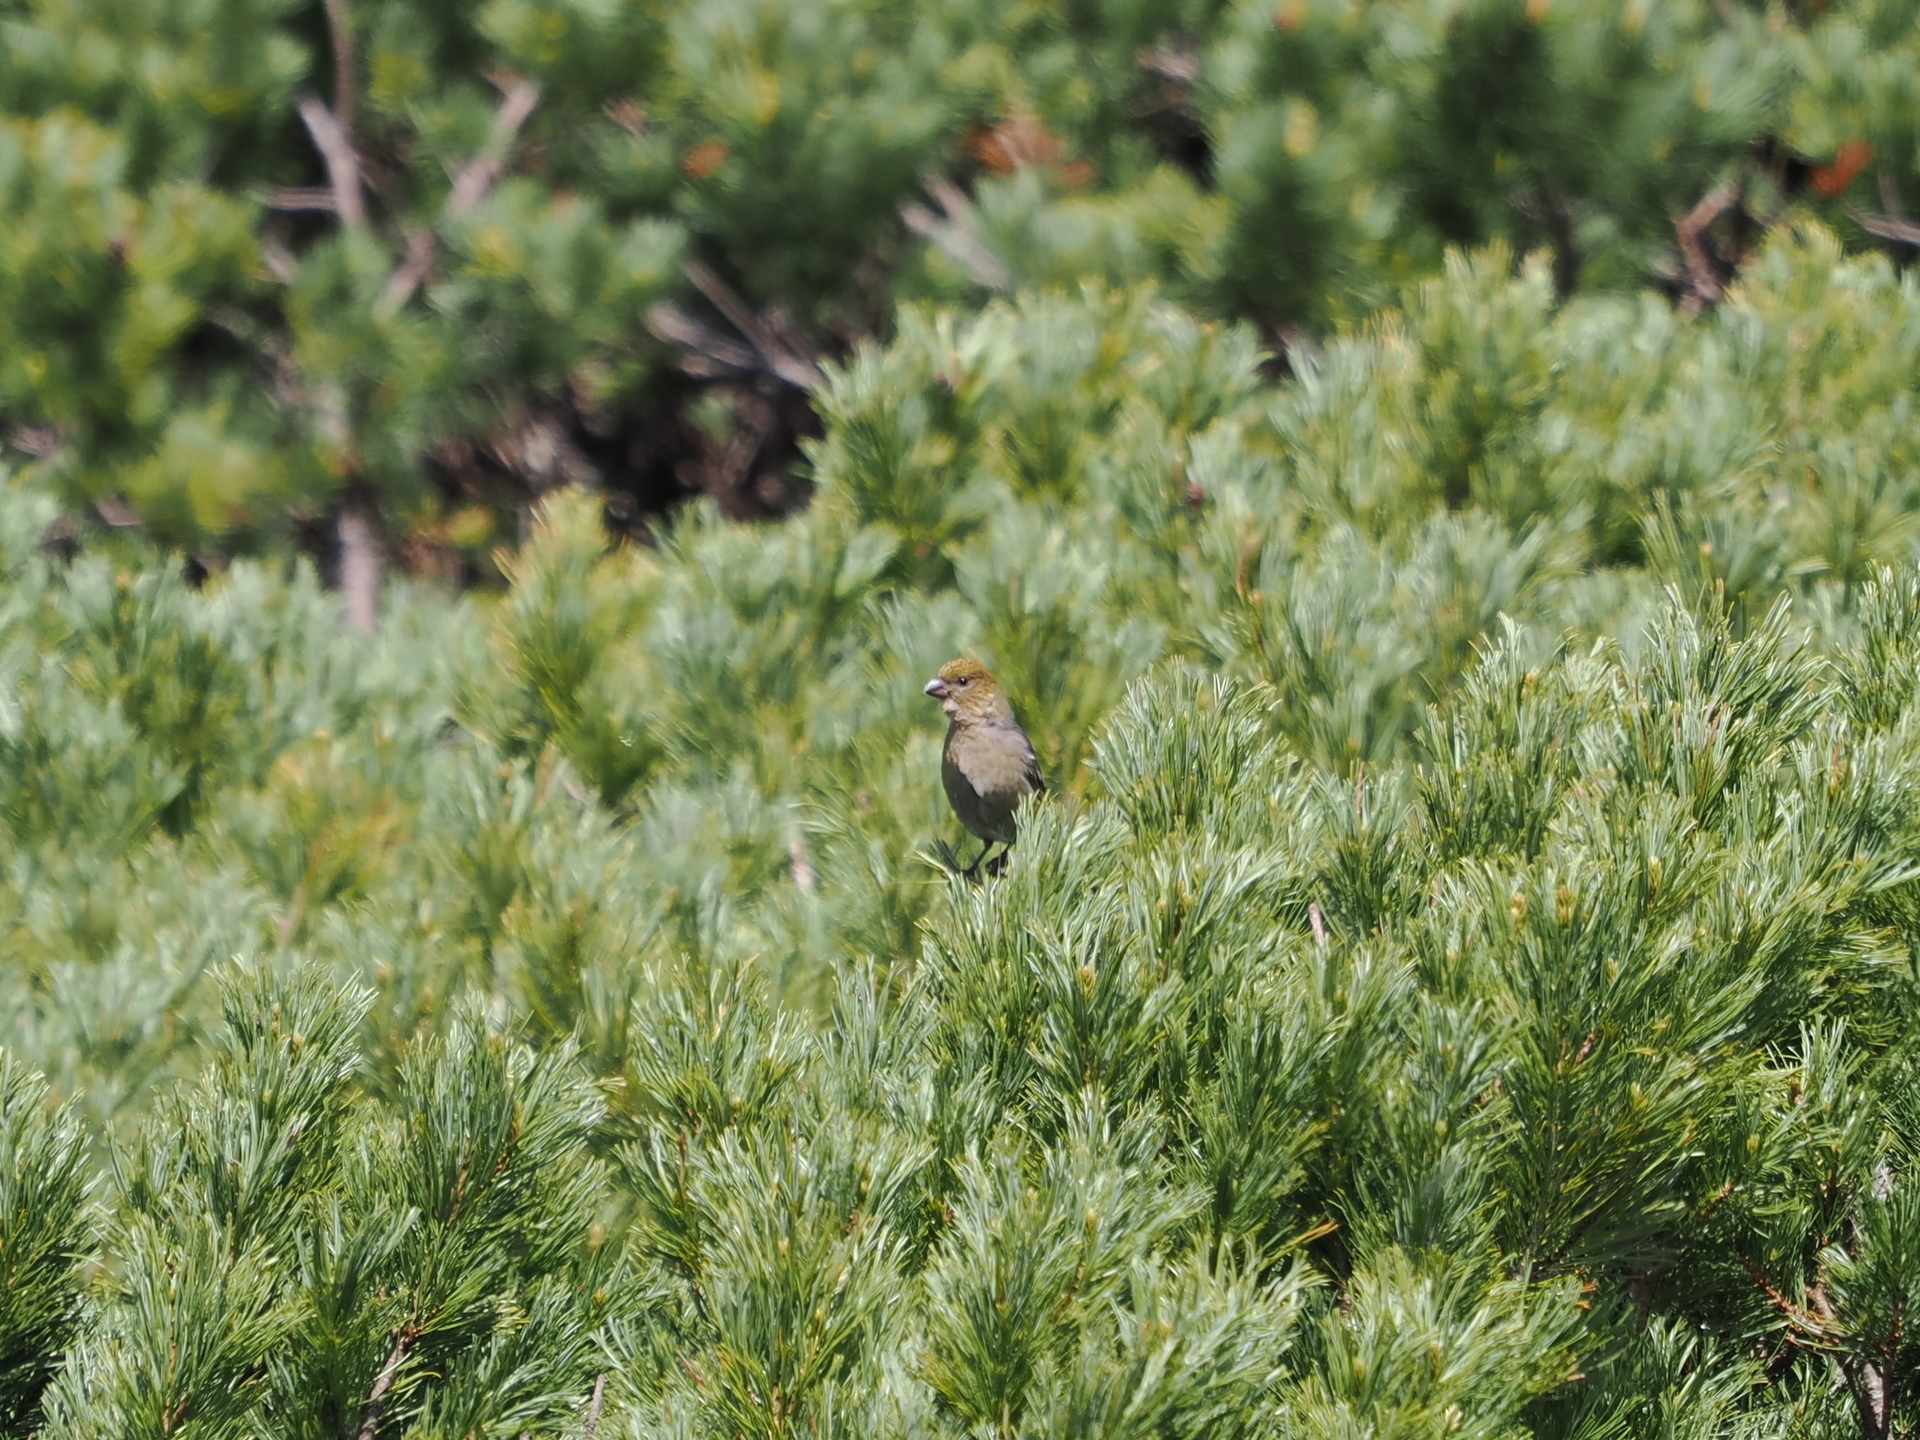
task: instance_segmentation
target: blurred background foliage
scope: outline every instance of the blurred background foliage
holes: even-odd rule
[[[903,302],[964,303],[1038,287],[1151,283],[1200,319],[1247,323],[1284,364],[1441,271],[1448,246],[1545,253],[1554,298],[1657,287],[1691,305],[1710,303],[1763,235],[1793,210],[1820,217],[1848,247],[1906,253],[1916,239],[1915,25],[1905,0],[1793,6],[1730,0],[1359,0],[878,3],[873,0],[496,0],[465,7],[401,0],[5,0],[0,33],[0,436],[90,522],[139,523],[208,564],[292,544],[333,567],[342,509],[371,518],[380,554],[417,574],[484,580],[541,492],[573,482],[601,487],[617,525],[637,527],[687,495],[710,495],[732,516],[789,513],[815,483],[803,442],[821,432],[816,362],[894,339]]]

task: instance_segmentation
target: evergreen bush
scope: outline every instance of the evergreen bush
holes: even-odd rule
[[[1915,972],[1920,574],[1908,557],[1914,285],[1809,224],[1775,236],[1720,305],[1686,317],[1654,298],[1554,297],[1547,268],[1469,252],[1270,387],[1252,339],[1139,289],[1038,292],[967,312],[926,307],[825,375],[815,503],[767,528],[692,511],[654,546],[611,542],[591,492],[553,495],[495,596],[397,585],[377,635],[354,633],[304,564],[246,561],[199,580],[135,534],[74,542],[42,481],[18,476],[0,494],[5,1069],[0,1069],[0,1384],[11,1434],[520,1435],[1903,1435],[1915,1424]],[[998,666],[1051,776],[1003,875],[973,887],[939,868],[938,716],[919,685],[963,649]]]
[[[8,0],[0,28],[0,424],[69,502],[96,502],[210,558],[294,542],[322,551],[317,526],[342,510],[368,518],[394,558],[419,573],[481,575],[531,499],[564,483],[602,483],[627,521],[703,490],[734,514],[787,512],[810,491],[799,439],[818,433],[816,360],[894,336],[897,304],[1153,280],[1209,318],[1250,322],[1287,347],[1366,317],[1442,267],[1447,246],[1542,250],[1556,297],[1660,285],[1692,304],[1715,302],[1756,238],[1790,214],[1813,213],[1854,245],[1906,253],[1913,243],[1915,26],[1907,0],[1764,6],[1737,0],[1378,0],[1060,5],[713,0],[656,6],[510,0],[465,7],[387,0]]]
[[[1893,1438],[1920,1427],[1920,971],[1920,453],[1920,288],[1894,264],[1914,243],[1913,5],[1496,0],[1038,6],[717,0],[651,7],[570,0],[0,0],[0,757],[0,1434],[43,1437],[1188,1437]],[[974,886],[947,871],[932,671],[977,653],[1003,678],[1049,778],[1003,873]]]

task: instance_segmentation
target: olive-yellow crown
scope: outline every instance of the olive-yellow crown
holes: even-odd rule
[[[924,688],[926,693],[939,699],[948,718],[962,720],[993,720],[1011,713],[1002,686],[978,659],[961,658],[947,662]]]

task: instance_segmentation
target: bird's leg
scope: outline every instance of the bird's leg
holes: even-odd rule
[[[1003,846],[1002,850],[986,868],[986,874],[996,877],[1004,873],[1010,856],[1010,846]]]
[[[963,873],[964,878],[971,880],[975,878],[988,854],[993,848],[994,841],[987,841],[978,857]]]

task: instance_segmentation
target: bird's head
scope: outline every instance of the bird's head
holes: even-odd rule
[[[977,659],[963,658],[948,662],[924,688],[926,693],[940,700],[944,713],[951,719],[959,721],[983,721],[996,719],[1011,713],[1004,691],[998,681]]]

